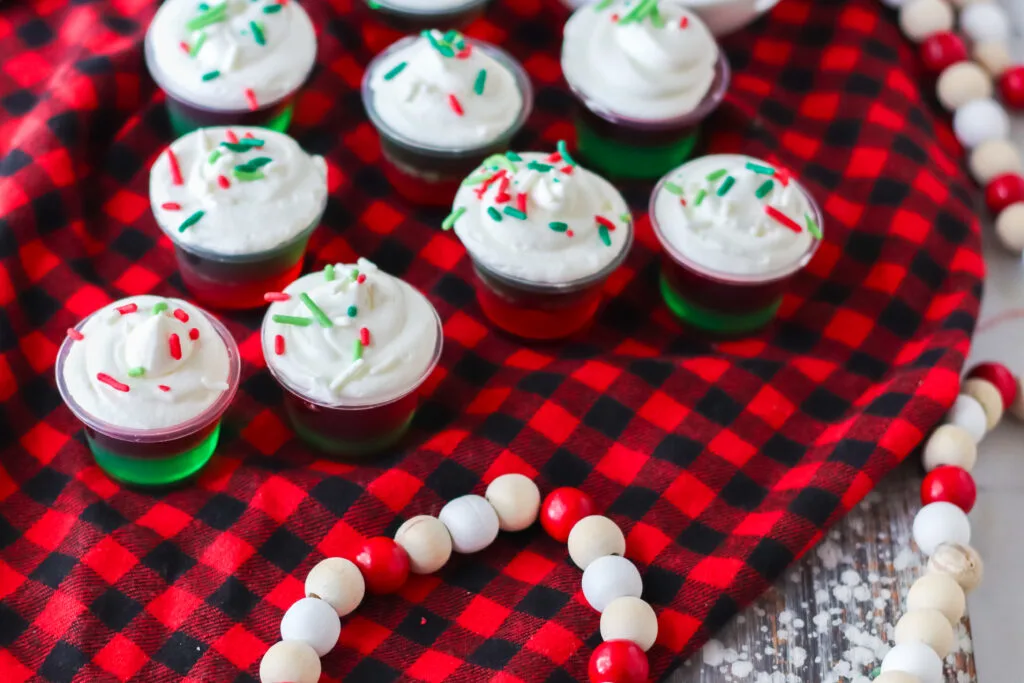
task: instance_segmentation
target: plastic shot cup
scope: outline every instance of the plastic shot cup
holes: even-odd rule
[[[370,14],[370,18],[375,19],[394,29],[406,32],[412,32],[442,26],[462,29],[484,14],[491,0],[447,0],[436,2],[430,7],[423,7],[425,3],[396,0],[362,0]]]

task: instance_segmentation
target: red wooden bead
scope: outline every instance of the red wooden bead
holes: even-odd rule
[[[925,68],[934,75],[940,73],[953,64],[968,60],[968,53],[965,43],[959,36],[952,32],[947,31],[934,34],[926,39],[920,46],[920,55]]]
[[[1004,365],[994,362],[985,362],[973,367],[967,374],[967,378],[978,378],[983,379],[991,383],[999,390],[1005,408],[1009,408],[1017,398],[1018,392],[1018,384],[1014,376]]]
[[[965,513],[969,513],[975,504],[977,492],[975,482],[969,473],[961,467],[945,465],[936,468],[927,474],[922,484],[921,491],[921,499],[923,506],[935,502],[948,502],[962,509]]]
[[[405,550],[388,537],[375,537],[366,540],[358,549],[352,561],[360,568],[369,592],[375,594],[387,594],[397,592],[407,580],[410,570],[410,560]]]
[[[560,542],[566,542],[573,526],[584,517],[596,514],[596,505],[591,497],[579,489],[568,487],[563,487],[551,491],[544,500],[541,508],[540,517],[541,525],[551,537]]]
[[[986,187],[985,192],[985,200],[988,207],[993,216],[997,216],[1008,206],[1014,203],[1024,201],[1024,177],[1014,173],[1005,173],[992,179]]]
[[[647,657],[643,650],[634,642],[625,640],[614,640],[604,642],[595,649],[589,661],[588,673],[591,683],[647,683],[649,672],[649,665]]]
[[[1007,108],[1020,110],[1024,108],[1024,66],[1013,66],[1005,71],[1001,76],[999,80],[999,86],[1003,102]]]

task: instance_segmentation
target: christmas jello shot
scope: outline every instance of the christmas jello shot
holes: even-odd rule
[[[578,146],[584,161],[596,170],[619,178],[657,178],[687,159],[698,141],[699,125],[721,103],[728,86],[730,73],[727,61],[708,28],[694,13],[684,7],[682,0],[605,0],[580,7],[565,25],[561,63],[566,80],[579,102],[575,119]]]
[[[93,313],[68,332],[56,361],[56,381],[63,400],[85,427],[87,441],[98,465],[110,476],[126,483],[144,486],[172,485],[198,472],[210,459],[218,442],[220,419],[234,396],[239,383],[240,363],[237,345],[225,327],[200,308],[182,300],[152,296],[138,296],[117,301]]]
[[[312,70],[317,52],[317,40],[312,21],[297,0],[231,0],[200,2],[193,0],[166,0],[154,16],[145,38],[145,60],[151,76],[167,96],[166,105],[173,129],[180,135],[203,126],[236,124],[264,126],[284,132],[291,121],[296,95]]]
[[[426,29],[437,26],[446,26],[458,28],[464,27],[483,14],[491,0],[361,0],[373,12],[375,17],[395,28],[405,31],[413,31]]]
[[[592,319],[600,303],[603,282],[625,259],[633,239],[632,219],[622,195],[607,181],[577,164],[561,141],[556,152],[507,153],[489,158],[464,181],[455,198],[452,212],[441,227],[454,229],[472,259],[477,277],[476,290],[484,314],[497,326],[517,336],[530,339],[557,339],[578,331]]]
[[[437,313],[425,296],[406,283],[379,270],[373,263],[361,258],[355,265],[336,264],[298,279],[281,292],[270,292],[265,296],[271,303],[262,325],[262,345],[268,368],[285,390],[285,409],[298,436],[322,451],[348,456],[364,456],[394,445],[407,430],[418,404],[417,391],[439,361],[442,348],[442,327]]]
[[[666,252],[661,277],[661,293],[672,312],[688,325],[713,333],[736,334],[758,330],[773,319],[789,281],[812,257],[822,240],[822,217],[820,209],[806,189],[783,168],[743,155],[712,155],[693,160],[663,177],[652,194],[649,211],[654,231]]]
[[[362,98],[370,119],[379,133],[387,177],[401,195],[417,203],[448,206],[462,179],[488,155],[505,149],[532,111],[533,89],[524,70],[511,56],[493,45],[467,38],[456,31],[431,30],[400,40],[377,57],[368,67],[362,86]]]
[[[283,286],[298,277],[309,237],[319,223],[327,202],[327,170],[324,158],[307,154],[287,135],[260,128],[202,128],[177,140],[157,158],[150,171],[150,202],[157,223],[173,242],[182,279],[193,296],[202,303],[217,309],[241,309],[263,306],[263,293]]]

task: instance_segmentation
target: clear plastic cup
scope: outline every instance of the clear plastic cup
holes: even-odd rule
[[[359,4],[367,10],[370,17],[379,21],[394,29],[404,32],[414,32],[441,26],[458,29],[463,28],[484,14],[491,0],[468,0],[456,5],[439,9],[403,7],[403,3],[384,0],[361,0]]]
[[[212,457],[219,439],[221,418],[236,394],[240,376],[240,357],[237,345],[229,331],[209,313],[196,309],[204,315],[226,346],[229,361],[228,388],[202,413],[187,421],[171,427],[155,429],[136,429],[110,424],[93,415],[75,401],[67,387],[63,370],[74,339],[66,337],[58,352],[55,372],[58,389],[66,405],[84,425],[88,445],[98,466],[112,478],[127,484],[145,487],[159,487],[177,484],[197,474]],[[93,314],[79,322],[75,329],[80,331]]]
[[[477,50],[481,50],[500,63],[512,73],[522,95],[523,105],[519,115],[508,129],[488,143],[469,148],[455,149],[432,146],[414,141],[388,126],[377,113],[370,81],[376,66],[393,52],[403,49],[420,36],[406,36],[378,55],[367,67],[362,84],[363,103],[369,118],[379,134],[382,149],[384,173],[396,192],[411,202],[431,206],[448,206],[462,182],[486,157],[507,150],[512,139],[524,125],[533,109],[533,88],[527,73],[513,57],[498,47],[482,41],[465,38]]]
[[[649,206],[649,215],[652,228],[664,251],[660,276],[660,290],[666,304],[676,317],[689,326],[715,336],[733,336],[754,332],[768,325],[775,317],[785,292],[798,272],[812,259],[822,240],[813,236],[806,251],[794,262],[764,273],[742,274],[722,272],[693,260],[674,247],[659,223],[655,209],[656,199],[675,169],[660,179],[651,195]],[[824,230],[823,213],[814,198],[797,180],[790,179],[807,199],[814,219],[819,227]]]

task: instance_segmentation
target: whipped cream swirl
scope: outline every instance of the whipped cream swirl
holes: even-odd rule
[[[807,261],[822,234],[818,212],[803,187],[784,169],[745,155],[710,155],[687,163],[667,175],[653,199],[651,211],[659,234],[672,249],[701,269],[713,273],[744,277],[759,276],[774,277],[790,272]]]
[[[199,416],[237,383],[239,358],[229,354],[225,341],[200,309],[182,300],[152,296],[136,296],[117,301],[95,312],[67,341],[71,346],[60,370],[69,395],[88,416],[124,429],[159,429],[177,426]]]
[[[426,297],[406,283],[381,271],[370,261],[360,258],[355,265],[337,264],[300,278],[287,287],[277,301],[271,304],[264,320],[262,334],[264,356],[273,374],[296,392],[310,400],[328,406],[362,406],[389,401],[416,389],[425,379],[439,358],[441,326],[438,316]]]
[[[266,129],[240,127],[217,127],[200,129],[178,139],[156,159],[150,171],[150,199],[155,218],[162,229],[177,243],[224,255],[260,253],[286,243],[319,221],[327,200],[327,168],[323,157],[309,155],[289,136]]]
[[[684,8],[682,0],[612,0],[583,6],[571,16],[565,27],[561,62],[564,74],[571,87],[594,109],[641,121],[662,121],[683,117],[698,107],[708,93],[714,81],[719,48],[711,32],[697,15]]]
[[[457,193],[445,227],[452,227],[475,261],[498,273],[536,283],[565,284],[595,275],[622,258],[632,239],[632,219],[624,198],[608,181],[576,164],[560,142],[560,151],[551,154],[538,152],[510,153],[490,157],[465,181]]]
[[[153,77],[161,87],[176,97],[199,107],[220,111],[251,110],[272,104],[289,95],[302,85],[314,65],[317,48],[316,34],[308,14],[296,0],[206,0],[166,0],[154,16],[146,37],[147,62]]]
[[[398,42],[371,65],[367,78],[372,101],[366,103],[371,117],[398,136],[426,148],[452,150],[469,149],[486,145],[507,134],[517,121],[522,121],[525,102],[520,82],[509,66],[511,59],[492,46],[466,38],[457,31],[443,32],[432,30]]]

